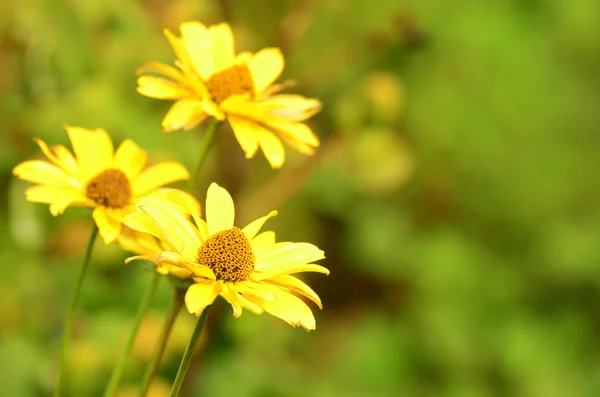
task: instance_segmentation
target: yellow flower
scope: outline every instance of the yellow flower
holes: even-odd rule
[[[234,49],[234,39],[229,25],[224,23],[208,27],[198,22],[187,22],[180,25],[181,37],[176,36],[167,29],[165,33],[178,59],[174,66],[153,62],[147,64],[138,72],[143,75],[138,79],[138,92],[149,97],[176,101],[164,118],[162,124],[165,132],[182,129],[192,129],[211,115],[219,120],[227,119],[247,159],[253,157],[259,146],[273,168],[279,168],[284,163],[285,155],[281,138],[296,150],[306,155],[312,155],[320,142],[308,126],[303,122],[319,111],[322,104],[317,100],[295,95],[273,95],[285,87],[281,84],[273,84],[284,68],[284,60],[280,50],[276,48],[266,48],[255,54],[244,52],[236,55]]]
[[[68,206],[81,206],[93,208],[93,217],[105,242],[110,243],[118,236],[122,225],[122,216],[135,210],[133,203],[139,196],[160,193],[159,187],[172,182],[189,178],[189,172],[178,162],[163,162],[144,169],[148,155],[132,141],[126,140],[114,151],[113,144],[107,132],[102,129],[90,130],[78,127],[65,126],[71,142],[75,156],[63,144],[50,148],[40,139],[35,140],[50,161],[36,160],[23,162],[14,168],[13,172],[18,178],[38,184],[26,190],[27,201],[50,204],[50,211],[55,216],[62,214]]]
[[[320,298],[311,288],[291,274],[306,272],[329,274],[327,268],[311,263],[324,258],[324,252],[310,243],[275,242],[275,234],[271,231],[259,232],[264,223],[278,212],[274,211],[252,222],[242,229],[234,226],[234,201],[225,189],[214,183],[208,189],[206,201],[206,221],[200,218],[199,205],[190,202],[187,211],[193,217],[193,222],[167,200],[155,197],[143,197],[135,204],[139,211],[126,216],[124,222],[132,228],[155,236],[171,249],[155,254],[141,255],[129,258],[127,262],[138,259],[153,261],[159,268],[168,265],[188,269],[194,282],[187,291],[185,299],[187,310],[197,316],[220,295],[232,305],[234,317],[240,317],[244,308],[258,314],[266,312],[283,320],[293,326],[301,326],[307,330],[315,330],[315,321],[312,311],[296,294],[306,297],[322,308]]]

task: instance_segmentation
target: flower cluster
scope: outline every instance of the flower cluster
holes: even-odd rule
[[[27,189],[26,197],[28,201],[48,204],[53,215],[60,215],[70,206],[89,207],[104,243],[116,243],[136,255],[126,260],[146,260],[154,263],[158,272],[189,281],[184,301],[189,312],[198,315],[220,295],[232,306],[234,316],[239,317],[244,309],[259,314],[265,312],[307,330],[315,330],[315,319],[304,298],[321,307],[319,296],[294,274],[306,272],[330,273],[326,268],[313,263],[324,258],[324,252],[309,243],[276,242],[274,231],[259,231],[275,211],[241,228],[234,225],[234,203],[228,191],[214,183],[208,188],[204,217],[199,202],[190,194],[164,185],[191,178],[186,168],[178,162],[163,162],[147,167],[148,154],[130,140],[125,140],[115,149],[106,130],[65,126],[73,151],[61,145],[50,147],[40,139],[36,142],[48,160],[34,160],[23,162],[14,168],[14,175],[36,185]],[[284,59],[279,48],[266,48],[255,53],[235,52],[233,33],[227,23],[207,27],[197,21],[180,25],[180,36],[164,31],[177,57],[173,65],[151,62],[139,69],[138,92],[149,97],[175,101],[162,122],[163,131],[188,130],[198,126],[206,120],[227,121],[247,159],[253,157],[260,147],[272,168],[280,168],[286,159],[283,142],[301,153],[311,156],[320,142],[305,122],[321,109],[320,101],[280,92],[290,84],[276,82],[284,69]]]

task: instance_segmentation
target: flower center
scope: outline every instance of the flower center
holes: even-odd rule
[[[254,255],[249,241],[242,231],[236,227],[219,232],[210,237],[200,248],[198,252],[198,259],[200,264],[208,266],[214,273],[217,280],[232,282],[244,281],[251,275],[254,269]]]
[[[132,191],[130,182],[126,175],[119,169],[107,169],[96,176],[87,184],[86,191],[86,196],[94,201],[101,206],[116,208],[122,208],[130,204],[132,196]]]
[[[252,77],[248,68],[246,65],[234,65],[234,66],[214,74],[210,77],[206,83],[206,87],[217,103],[220,103],[232,95],[249,94],[254,95],[255,92]]]

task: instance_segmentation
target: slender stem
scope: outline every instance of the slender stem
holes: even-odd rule
[[[68,352],[72,323],[76,307],[78,302],[81,289],[88,269],[95,240],[98,233],[98,226],[94,223],[90,238],[86,250],[82,266],[80,271],[75,289],[73,293],[67,313],[63,334],[59,372],[59,376],[54,395],[56,397],[61,395],[62,390],[65,379],[65,374],[67,363]]]
[[[166,347],[172,328],[184,302],[185,293],[185,289],[173,288],[173,301],[168,316],[161,333],[157,346],[154,351],[153,356],[144,376],[143,386],[139,395],[141,397],[145,397],[148,392],[151,382],[158,368]]]
[[[104,397],[111,397],[113,396],[121,378],[126,365],[137,334],[145,314],[149,306],[153,296],[157,288],[161,275],[157,272],[154,273],[140,305],[131,331],[125,346],[121,353],[119,360],[112,373],[108,384],[104,393]]]
[[[207,128],[204,137],[200,150],[197,164],[193,174],[189,181],[188,186],[188,191],[193,194],[196,183],[200,173],[200,171],[206,159],[212,144],[213,139],[217,128],[220,123],[220,121],[213,119]]]
[[[178,397],[182,385],[187,371],[195,348],[199,340],[205,323],[212,305],[209,305],[204,309],[199,318],[186,350],[183,357],[177,374],[171,390],[170,397]]]

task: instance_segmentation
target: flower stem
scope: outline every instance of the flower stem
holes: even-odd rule
[[[143,386],[139,396],[144,397],[148,392],[152,380],[157,370],[163,355],[172,329],[176,319],[183,305],[186,290],[174,287],[173,300],[168,316],[161,333],[157,346],[154,351],[153,356],[144,376]]]
[[[88,269],[95,240],[98,233],[98,226],[94,223],[89,241],[86,249],[84,258],[78,278],[76,286],[71,299],[66,318],[63,334],[58,382],[53,396],[57,397],[61,395],[62,390],[65,379],[65,375],[67,363],[68,352],[72,323],[76,307],[78,302],[81,289]]]
[[[217,128],[220,123],[220,121],[213,119],[207,128],[205,132],[203,142],[202,142],[196,167],[193,174],[189,181],[188,186],[188,192],[194,194],[194,189],[202,167],[206,159],[212,145],[212,142]]]
[[[199,318],[190,340],[179,367],[177,375],[171,390],[170,397],[178,397],[182,385],[192,357],[195,348],[199,340],[205,323],[212,305],[209,305],[204,309]]]
[[[131,331],[125,346],[121,353],[119,360],[112,373],[110,379],[103,396],[106,397],[111,397],[113,396],[121,378],[126,365],[138,331],[158,285],[161,275],[157,272],[152,272],[154,273],[140,305]]]

